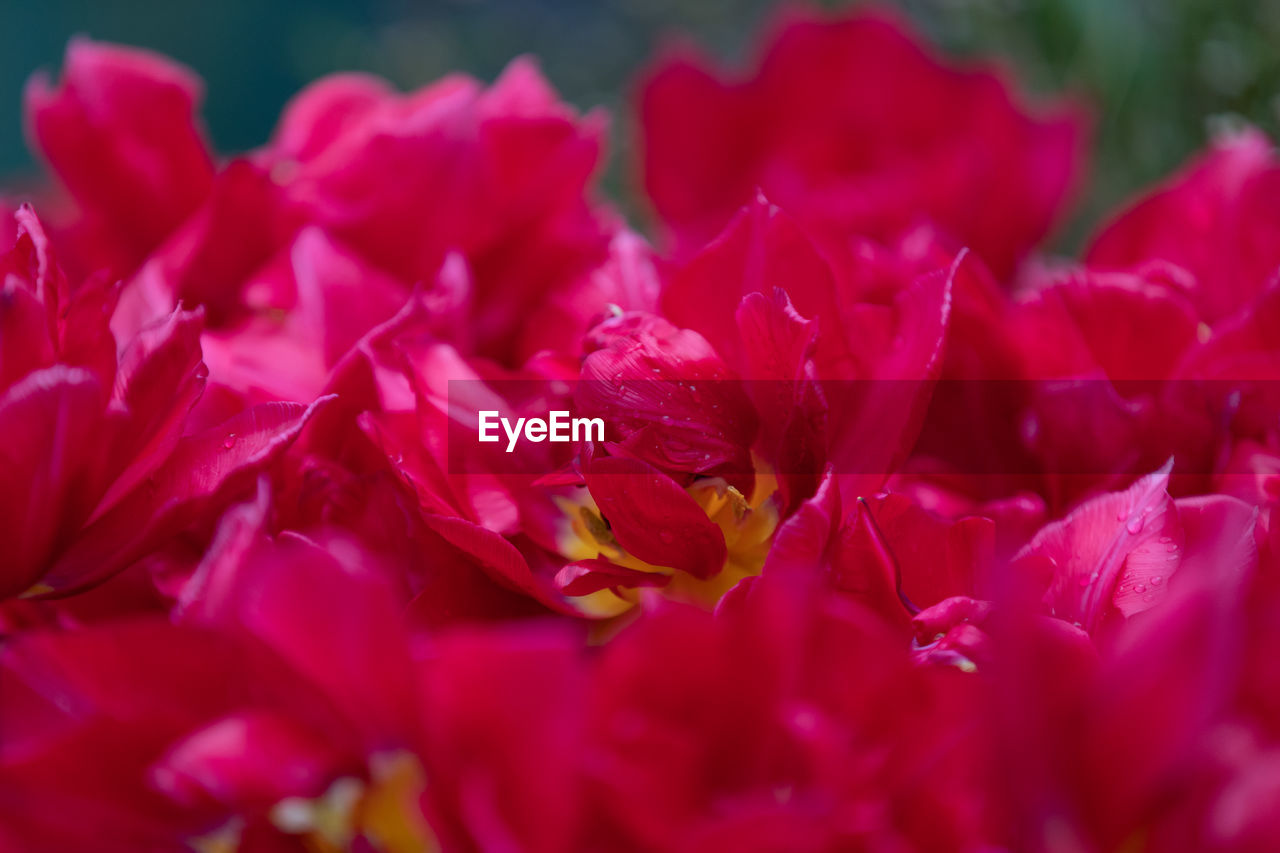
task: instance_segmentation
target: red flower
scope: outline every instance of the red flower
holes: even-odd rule
[[[177,619],[149,618],[66,633],[29,632],[4,653],[0,675],[7,695],[21,694],[25,703],[6,706],[6,749],[0,752],[0,790],[8,803],[22,802],[22,817],[5,828],[20,848],[178,849],[239,842],[248,847],[291,838],[343,845],[356,836],[433,840],[417,801],[425,784],[416,749],[420,741],[409,647],[392,594],[363,561],[344,565],[330,553],[297,539],[272,543],[261,535],[265,500],[230,514],[186,594]],[[84,821],[63,821],[68,805],[82,801],[102,806]],[[63,772],[75,777],[70,787],[57,780]],[[92,747],[105,739],[113,743],[110,751]]]
[[[1229,139],[1101,232],[1084,266],[1021,262],[1050,228],[1077,174],[1082,124],[1069,110],[1032,117],[995,70],[945,67],[886,17],[794,18],[781,26],[752,75],[725,84],[690,59],[667,59],[644,86],[645,180],[674,252],[662,259],[593,195],[604,124],[561,103],[528,60],[516,60],[491,87],[458,75],[403,95],[371,76],[335,75],[299,94],[265,147],[215,165],[197,127],[198,84],[190,73],[146,52],[73,41],[60,84],[34,78],[26,97],[32,136],[64,188],[51,238],[28,206],[1,223],[0,408],[0,851],[212,851],[717,850],[1272,849],[1280,784],[1280,292],[1274,156],[1257,132]],[[477,436],[489,418],[549,418],[561,410],[605,426],[561,443],[530,427],[506,443]]]
[[[750,579],[723,602],[715,617],[672,605],[657,607],[606,646],[595,673],[590,704],[591,788],[599,848],[629,844],[645,850],[837,850],[868,846],[962,850],[985,837],[984,767],[980,740],[966,735],[978,685],[952,669],[913,667],[901,645],[860,608],[816,593],[807,574]]]
[[[639,96],[645,189],[678,250],[687,253],[714,235],[759,188],[807,224],[840,240],[854,233],[888,241],[919,221],[930,221],[975,251],[1003,277],[1050,230],[1081,170],[1085,123],[1069,108],[1058,108],[1044,119],[1030,116],[1015,100],[1000,72],[988,69],[961,70],[944,65],[926,52],[900,22],[881,14],[824,20],[800,14],[783,18],[766,42],[755,70],[737,79],[724,80],[688,51],[668,58],[649,73]]]
[[[228,347],[241,339],[289,349],[299,380],[332,367],[347,345],[401,306],[415,283],[440,280],[451,285],[432,300],[440,333],[468,349],[511,364],[578,332],[613,294],[601,293],[592,274],[610,258],[610,242],[621,229],[612,215],[589,199],[589,185],[602,149],[602,124],[597,115],[581,119],[556,99],[531,62],[517,61],[491,88],[457,75],[403,96],[374,78],[338,76],[315,83],[288,105],[270,144],[228,164],[217,175],[198,209],[174,227],[125,290],[123,323],[144,321],[179,300],[205,306],[212,326]],[[272,379],[254,365],[214,365],[214,378],[242,390]],[[465,275],[440,276],[449,253],[460,256]],[[367,302],[348,298],[357,281],[374,296]],[[262,389],[274,393],[299,390],[295,385]]]
[[[4,298],[0,305],[2,337],[0,428],[6,444],[2,495],[9,503],[3,521],[12,550],[0,583],[0,598],[75,590],[110,576],[146,554],[157,542],[219,512],[228,496],[268,465],[294,439],[312,411],[292,404],[267,404],[205,431],[183,434],[188,412],[200,397],[206,375],[199,348],[200,314],[179,310],[141,332],[119,351],[108,327],[116,291],[92,282],[71,293],[36,216],[26,207],[18,213],[19,241],[4,258]]]
[[[74,211],[70,224],[73,269],[81,276],[106,268],[113,277],[128,274],[206,199],[215,168],[195,116],[202,96],[201,83],[191,71],[162,56],[142,50],[75,39],[68,46],[62,80],[55,87],[43,73],[31,77],[25,93],[26,117],[32,140],[70,195]]]
[[[1269,140],[1260,131],[1251,128],[1236,135],[1222,137],[1179,175],[1132,204],[1099,232],[1086,255],[1089,264],[1104,268],[1133,268],[1155,260],[1175,264],[1189,274],[1185,292],[1204,320],[1212,324],[1250,304],[1280,265],[1280,222],[1270,201],[1280,185],[1280,171]]]
[[[373,436],[414,489],[426,524],[482,563],[495,579],[562,611],[566,594],[581,611],[608,617],[632,608],[640,589],[657,587],[673,598],[712,605],[741,578],[761,571],[777,524],[814,491],[824,465],[834,465],[840,487],[852,495],[875,492],[906,454],[921,419],[946,327],[953,269],[887,265],[885,293],[861,294],[851,282],[865,262],[855,258],[840,275],[787,217],[762,199],[747,208],[723,236],[670,277],[659,300],[665,315],[691,325],[687,330],[646,312],[623,312],[602,321],[584,337],[580,367],[560,358],[532,359],[523,371],[498,371],[480,362],[468,366],[427,328],[401,332],[397,348],[406,355],[417,402],[416,434],[403,420],[379,415]],[[570,387],[576,414],[599,416],[610,425],[607,439],[578,446],[576,459],[555,458],[551,445],[526,445],[518,454],[489,453],[475,441],[479,410],[535,412],[549,400],[566,400]],[[822,327],[822,316],[843,316],[846,323]]]

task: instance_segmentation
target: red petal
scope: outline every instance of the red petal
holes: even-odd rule
[[[748,294],[737,309],[736,318],[745,354],[744,375],[751,379],[746,384],[762,423],[760,442],[764,457],[779,480],[780,512],[785,516],[802,500],[815,492],[826,459],[826,403],[819,384],[814,377],[814,366],[811,358],[817,334],[817,321],[803,318],[795,311],[785,291],[778,287],[770,299],[759,293]]]
[[[95,518],[162,465],[181,437],[188,413],[200,397],[205,386],[206,371],[201,359],[200,336],[203,326],[203,314],[178,310],[157,325],[144,329],[122,354],[113,398],[127,408],[129,426],[116,453],[132,462],[119,475],[95,510]]]
[[[228,716],[196,731],[176,744],[150,768],[149,777],[158,788],[182,803],[197,804],[209,797],[233,810],[250,812],[269,809],[285,797],[319,797],[338,773],[351,770],[351,758],[320,733],[309,730],[280,714],[254,711]]]
[[[499,534],[461,518],[430,514],[424,516],[424,522],[433,530],[480,565],[491,577],[509,588],[517,590],[555,610],[568,613],[573,611],[550,585],[549,580],[534,574],[527,560],[516,547]]]
[[[573,597],[588,595],[606,589],[612,589],[644,587],[648,588],[665,586],[670,582],[671,576],[663,573],[639,571],[620,566],[604,559],[591,559],[568,564],[556,575],[556,584],[563,594]]]
[[[322,154],[375,109],[394,99],[394,92],[386,81],[372,75],[348,73],[330,75],[306,87],[285,106],[274,134],[270,152],[284,162],[306,162]]]
[[[677,568],[703,580],[720,572],[728,554],[721,529],[708,518],[704,511],[676,482],[640,460],[615,457],[595,457],[587,464],[585,474],[587,486],[617,541],[628,553],[652,565]]]
[[[1163,468],[1140,479],[1126,491],[1106,494],[1085,502],[1065,518],[1044,527],[1016,557],[1015,561],[1046,559],[1055,573],[1045,599],[1059,618],[1080,623],[1091,633],[1113,609],[1126,617],[1150,608],[1167,594],[1169,577],[1179,568],[1183,550],[1183,535],[1176,508],[1166,489],[1172,465],[1172,459]]]
[[[216,513],[237,494],[251,488],[259,473],[270,465],[290,446],[313,415],[334,398],[325,397],[310,405],[271,403],[254,407],[218,426],[182,439],[162,467],[87,528],[51,571],[45,581],[58,592],[79,588],[111,574],[139,556],[149,543],[162,536],[175,534],[206,513]]]
[[[56,359],[56,354],[49,336],[45,308],[31,291],[7,279],[0,286],[0,374],[0,393],[33,371],[52,365]]]
[[[743,389],[705,340],[695,332],[677,329],[663,319],[633,312],[605,321],[591,331],[585,344],[590,354],[582,361],[581,380],[575,387],[576,415],[602,418],[609,428],[607,439],[621,443],[629,453],[660,469],[690,473],[724,472],[729,476],[752,472],[750,449],[756,433],[756,415]]]
[[[675,325],[700,332],[733,369],[747,377],[744,347],[750,343],[741,339],[735,314],[744,296],[751,293],[772,294],[777,287],[785,289],[797,312],[804,317],[837,318],[841,316],[836,299],[836,284],[828,263],[792,219],[761,196],[749,203],[714,241],[674,275],[662,295],[662,311]],[[819,347],[835,347],[839,329],[834,327],[820,339]]]
[[[1178,265],[1193,274],[1194,285],[1189,295],[1206,321],[1213,322],[1242,308],[1261,290],[1280,263],[1280,220],[1272,203],[1280,183],[1280,171],[1269,140],[1259,130],[1251,129],[1220,141],[1172,180],[1139,200],[1099,232],[1086,256],[1090,266],[1131,269],[1145,262],[1159,260]]]
[[[104,485],[98,443],[112,439],[104,417],[105,398],[96,376],[82,369],[56,366],[35,372],[9,389],[0,399],[0,493],[5,503],[0,511],[0,541],[6,542],[5,573],[0,578],[0,600],[24,592],[37,580],[83,522]]]
[[[199,205],[209,190],[214,167],[194,117],[202,93],[199,81],[191,71],[151,52],[76,39],[68,46],[63,80],[55,90],[44,76],[34,76],[27,85],[26,110],[31,132],[45,157],[96,226],[108,232],[118,257],[111,259],[115,274],[127,273]]]

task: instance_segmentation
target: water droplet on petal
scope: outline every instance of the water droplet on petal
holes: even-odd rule
[[[1144,584],[1139,584],[1134,586],[1134,592],[1139,594],[1145,592],[1147,588]]]
[[[1157,575],[1150,578],[1150,583],[1152,586],[1156,586],[1160,585],[1163,581],[1162,576]]]
[[[1140,518],[1135,518],[1129,522],[1126,526],[1127,531],[1131,534],[1135,535],[1140,533],[1143,528],[1143,520]]]
[[[229,449],[233,448],[236,442],[237,437],[235,433],[231,433],[226,438],[223,443],[224,448]]]

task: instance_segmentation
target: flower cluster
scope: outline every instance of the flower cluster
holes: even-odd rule
[[[74,40],[59,78],[34,76],[25,93],[26,126],[51,178],[33,197],[5,196],[0,227],[0,853],[566,851],[1273,850],[1280,835],[1280,160],[1260,131],[1236,130],[1101,227],[1078,259],[1048,258],[1042,245],[1083,179],[1090,120],[1073,102],[1031,107],[997,66],[948,64],[889,14],[780,18],[750,70],[727,73],[685,48],[656,60],[637,89],[638,178],[653,214],[652,244],[597,194],[607,124],[562,103],[530,60],[515,60],[491,86],[458,74],[405,94],[368,75],[327,76],[294,97],[263,147],[227,158],[210,152],[197,117],[201,84],[189,70],[148,51]],[[608,431],[564,443],[478,444],[475,430],[491,414],[538,417],[554,410],[598,418]]]

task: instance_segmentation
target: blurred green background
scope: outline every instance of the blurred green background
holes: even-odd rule
[[[535,53],[558,90],[578,106],[605,105],[615,114],[613,161],[605,185],[612,195],[626,197],[628,184],[618,166],[629,132],[623,107],[632,75],[664,40],[685,32],[725,59],[748,56],[753,33],[778,4],[764,0],[221,0],[43,0],[39,4],[3,0],[0,29],[0,172],[12,184],[37,170],[23,141],[20,117],[21,89],[34,68],[57,69],[65,42],[74,34],[156,48],[194,67],[208,82],[204,114],[214,142],[222,152],[252,147],[265,140],[283,103],[306,82],[333,69],[362,69],[382,74],[403,87],[416,86],[454,68],[490,79],[516,54]],[[900,0],[892,2],[949,51],[958,54],[989,54],[1005,58],[1032,92],[1074,91],[1094,104],[1099,123],[1092,181],[1059,245],[1070,247],[1106,207],[1173,168],[1202,144],[1215,126],[1249,119],[1275,134],[1280,98],[1280,0]]]

